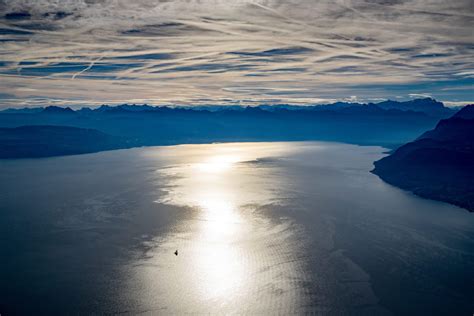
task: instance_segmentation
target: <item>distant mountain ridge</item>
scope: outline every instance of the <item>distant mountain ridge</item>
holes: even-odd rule
[[[429,198],[449,202],[474,212],[474,105],[468,105],[449,119],[441,120],[434,129],[424,133],[414,141],[403,145],[390,155],[374,163],[375,167],[374,172],[387,182],[411,191],[418,195]]]
[[[407,110],[418,112],[422,112],[431,115],[441,115],[439,116],[450,115],[456,112],[446,107],[445,107],[443,103],[431,98],[425,98],[423,99],[416,99],[408,101],[401,102],[389,100],[381,102],[376,104],[380,108],[388,110],[388,109]]]
[[[409,111],[420,112],[430,115],[436,116],[447,117],[455,113],[456,111],[444,106],[444,104],[431,98],[424,98],[405,101],[396,101],[388,100],[377,103],[369,103],[337,102],[328,104],[310,105],[298,105],[284,104],[266,105],[266,104],[250,107],[260,109],[271,112],[283,110],[298,111],[343,111],[349,108],[372,111],[375,109]],[[153,106],[145,104],[141,105],[134,105],[124,104],[114,106],[104,105],[94,109],[84,107],[78,110],[74,110],[68,107],[65,108],[56,106],[50,106],[37,108],[7,109],[0,111],[0,113],[35,113],[39,112],[50,113],[69,113],[76,112],[78,113],[91,111],[96,112],[118,112],[122,111],[137,112],[148,112],[161,111],[169,109],[173,109],[177,110],[181,109],[199,111],[208,111],[212,112],[225,111],[243,111],[248,107],[235,105],[234,106],[216,105],[190,106]]]
[[[38,113],[55,114],[73,114],[76,112],[69,107],[67,107],[65,108],[56,106],[48,106]]]

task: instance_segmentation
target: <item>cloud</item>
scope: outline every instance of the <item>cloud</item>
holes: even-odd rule
[[[432,95],[427,93],[411,93],[410,92],[409,97],[414,98],[432,98]]]
[[[344,99],[357,94],[359,100],[402,95],[411,97],[424,91],[431,96],[453,101],[457,98],[472,99],[472,92],[460,88],[472,84],[474,68],[474,3],[470,0],[447,1],[427,0],[353,0],[325,1],[299,0],[237,0],[233,1],[213,0],[160,0],[105,0],[101,1],[8,0],[0,2],[0,67],[1,93],[14,93],[16,102],[27,102],[39,90],[46,101],[119,103],[134,100],[152,100],[157,104],[198,104],[203,100],[207,102],[264,102],[270,99],[276,102],[311,102],[315,100]]]

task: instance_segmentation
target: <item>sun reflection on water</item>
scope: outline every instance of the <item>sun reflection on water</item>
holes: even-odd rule
[[[199,279],[199,291],[203,299],[213,299],[229,297],[238,292],[239,287],[243,286],[245,279],[245,270],[239,254],[238,245],[236,241],[242,226],[242,218],[237,209],[234,192],[230,191],[223,182],[225,178],[239,160],[239,156],[225,155],[212,156],[204,162],[196,164],[193,172],[195,177],[199,177],[202,181],[200,185],[191,196],[201,211],[198,225],[199,237],[196,242],[199,247],[195,268],[195,272]]]
[[[262,302],[259,297],[273,298],[272,291],[286,291],[289,286],[286,280],[281,278],[287,273],[296,275],[298,270],[287,266],[293,265],[292,260],[287,258],[289,253],[287,244],[292,236],[286,225],[274,225],[256,213],[255,206],[270,203],[276,199],[275,188],[279,183],[273,179],[269,170],[249,162],[253,162],[265,155],[275,155],[273,144],[219,144],[175,147],[177,157],[185,157],[172,165],[158,170],[159,175],[160,187],[165,194],[156,202],[169,205],[186,206],[190,211],[166,237],[160,240],[151,261],[153,265],[144,268],[145,285],[150,289],[146,293],[161,293],[160,300],[174,303],[166,307],[182,305],[177,311],[195,311],[198,306],[202,312],[214,311],[219,313],[238,310],[245,311],[265,304],[272,305],[271,301]],[[179,248],[179,257],[171,255]],[[289,291],[286,298],[293,295]]]
[[[225,171],[231,168],[236,163],[240,161],[239,156],[235,155],[227,154],[229,155],[221,155],[213,156],[209,158],[205,161],[197,164],[196,165],[197,170],[204,173],[220,173]]]

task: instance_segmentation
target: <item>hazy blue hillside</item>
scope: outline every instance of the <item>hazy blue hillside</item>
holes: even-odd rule
[[[88,153],[112,149],[131,147],[131,143],[117,137],[110,136],[96,130],[71,127],[57,126],[41,126],[25,126],[13,128],[0,128],[0,158],[27,158],[42,157],[66,155]]]
[[[426,132],[416,140],[400,147],[392,154],[376,162],[373,172],[389,183],[411,191],[418,195],[455,204],[474,212],[474,105],[469,105],[462,109],[450,119],[440,121],[434,130]]]

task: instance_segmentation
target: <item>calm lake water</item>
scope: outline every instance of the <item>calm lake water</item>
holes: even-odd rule
[[[1,315],[20,314],[180,314],[184,313],[239,314],[284,314],[307,313],[337,315],[357,314],[362,315],[472,315],[474,308],[474,214],[447,204],[423,199],[389,185],[370,173],[373,161],[384,156],[384,148],[318,142],[293,142],[289,143],[239,143],[140,148],[66,157],[0,162],[0,225],[2,237],[0,241],[0,311]]]

